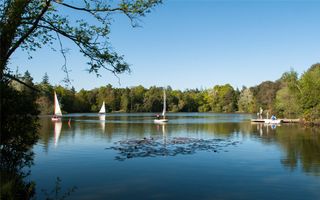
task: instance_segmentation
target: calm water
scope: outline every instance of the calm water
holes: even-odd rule
[[[44,190],[48,193],[55,189],[57,176],[61,179],[59,196],[63,196],[71,188],[78,187],[67,199],[223,199],[320,199],[320,131],[316,128],[305,128],[298,125],[283,125],[274,127],[248,123],[251,115],[231,114],[172,113],[168,116],[170,120],[168,124],[158,125],[153,123],[153,114],[107,114],[104,120],[95,114],[76,114],[65,117],[61,123],[53,123],[49,117],[41,118],[40,140],[34,148],[35,154],[35,163],[32,167],[30,179],[36,182],[37,196],[40,200],[46,197]],[[69,127],[68,123],[69,116],[72,120]]]

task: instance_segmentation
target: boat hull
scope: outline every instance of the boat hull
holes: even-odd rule
[[[276,120],[269,119],[265,119],[264,123],[269,124],[280,124],[281,122],[281,120],[280,119]]]
[[[52,121],[61,121],[61,117],[52,117],[52,119],[51,117]]]
[[[282,120],[280,119],[275,120],[269,119],[251,119],[251,122],[263,123],[270,124],[278,124],[282,123]]]
[[[154,122],[157,123],[164,123],[168,122],[168,119],[155,119]]]

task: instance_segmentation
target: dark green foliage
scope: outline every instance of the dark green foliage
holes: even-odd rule
[[[255,100],[252,91],[248,88],[246,88],[244,87],[241,92],[239,96],[238,103],[238,111],[243,112],[250,113],[254,113],[256,111],[255,104]]]
[[[301,113],[301,108],[299,104],[299,95],[300,89],[298,81],[298,73],[293,70],[284,73],[279,81],[280,81],[281,85],[281,88],[277,91],[276,95],[275,104],[275,111],[282,117],[287,117],[289,118],[298,117],[299,113]]]
[[[44,76],[43,76],[41,84],[46,85],[50,84],[49,83],[49,78],[46,72]]]
[[[173,90],[169,85],[166,89],[167,99],[167,110],[173,112],[239,112],[257,113],[261,106],[264,111],[264,117],[268,111],[269,115],[275,114],[279,117],[294,118],[299,117],[303,117],[309,120],[319,119],[319,87],[319,76],[319,64],[315,64],[299,79],[297,73],[293,70],[284,73],[280,79],[275,82],[267,81],[250,88],[243,87],[240,93],[239,89],[234,90],[230,84],[220,85],[213,86],[213,89],[201,90],[187,90],[183,91],[177,90]],[[104,100],[106,104],[106,108],[108,112],[161,112],[163,104],[163,88],[153,86],[148,89],[140,86],[129,88],[115,88],[110,85],[87,91],[82,89],[78,92],[61,86],[54,87],[49,84],[42,83],[35,86],[42,90],[42,94],[37,100],[43,113],[51,114],[53,111],[53,90],[56,90],[61,104],[63,112],[98,112]],[[31,78],[25,75],[26,80]]]
[[[299,100],[301,107],[303,111],[303,116],[309,121],[315,121],[320,119],[320,63],[312,65],[310,69],[304,73],[299,81],[300,91]]]
[[[120,111],[125,112],[129,112],[130,110],[130,104],[131,100],[130,95],[130,89],[128,88],[126,88],[121,95],[120,103],[121,101]]]
[[[131,98],[130,105],[130,111],[133,112],[143,112],[144,95],[146,91],[146,90],[143,86],[139,85],[139,86],[131,88],[130,93],[130,100]]]
[[[217,85],[214,87],[212,95],[213,95],[213,100],[211,103],[213,112],[235,112],[237,107],[237,96],[235,91],[231,85],[229,84],[225,84],[227,85]]]
[[[26,172],[22,171],[23,168],[32,166],[33,160],[33,155],[32,148],[38,138],[36,133],[38,128],[37,120],[37,116],[39,113],[35,101],[37,97],[36,93],[28,88],[24,88],[22,87],[18,90],[12,86],[13,85],[8,79],[1,79],[0,85],[1,97],[1,127],[0,136],[1,140],[0,145],[0,156],[1,160],[0,164],[1,168],[1,199],[28,199],[32,197],[34,193],[34,184],[31,182],[25,182],[24,179],[27,174]],[[24,81],[31,80],[29,76],[31,74],[26,73],[24,77]]]
[[[145,111],[154,112],[158,112],[162,111],[163,104],[162,97],[163,92],[161,88],[154,87],[150,87],[150,89],[146,91],[146,92],[144,95],[144,105],[143,107]]]
[[[276,82],[266,81],[257,86],[250,88],[253,93],[254,96],[256,101],[256,110],[258,110],[260,106],[261,107],[265,110],[268,110],[273,111],[274,109],[274,103],[276,96],[277,91],[280,89],[280,82]]]
[[[16,160],[14,166],[19,166],[17,162],[25,163],[26,162],[22,160],[23,156],[33,156],[30,154],[24,154],[34,143],[37,138],[36,134],[37,128],[37,116],[39,113],[37,109],[37,105],[35,103],[36,95],[33,93],[29,94],[25,92],[16,90],[10,86],[9,86],[7,82],[1,82],[1,149],[2,158],[7,156],[2,157],[4,154],[2,153],[8,154],[12,153],[11,160]],[[13,151],[20,152],[24,153],[20,155]],[[16,159],[12,159],[12,158],[16,157]]]

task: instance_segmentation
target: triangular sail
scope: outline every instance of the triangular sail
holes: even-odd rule
[[[104,100],[101,108],[99,112],[100,113],[105,113],[106,112],[105,107],[105,103]]]
[[[164,89],[163,100],[163,110],[162,115],[165,119],[166,109],[166,94]]]
[[[56,93],[55,91],[54,93],[54,114],[60,116],[62,116],[62,114],[58,100]]]

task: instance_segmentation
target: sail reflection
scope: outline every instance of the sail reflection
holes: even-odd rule
[[[57,147],[58,145],[58,143],[60,135],[62,128],[62,122],[60,121],[58,121],[54,123],[54,146]]]
[[[292,170],[301,169],[309,174],[320,176],[320,128],[308,128],[295,124],[283,124],[280,126],[274,126],[243,121],[237,122],[210,123],[205,121],[189,122],[189,117],[175,115],[175,118],[171,116],[171,124],[155,124],[151,121],[149,116],[145,117],[137,115],[129,115],[119,114],[114,116],[108,116],[108,123],[106,129],[106,115],[99,115],[99,119],[96,115],[80,116],[72,120],[72,129],[65,129],[63,140],[73,137],[75,144],[83,139],[84,135],[87,138],[97,138],[106,140],[106,143],[111,143],[129,139],[136,139],[138,143],[141,139],[144,142],[149,142],[148,138],[153,138],[157,140],[152,142],[157,142],[159,148],[163,148],[168,149],[171,140],[176,137],[209,140],[213,138],[228,140],[243,138],[257,142],[262,146],[268,145],[277,146],[282,153],[281,164],[287,169]],[[54,126],[54,143],[57,147],[63,123],[59,122],[52,123],[50,118],[42,118],[40,121],[42,126],[40,133],[40,140],[45,149],[50,149],[49,145],[52,140],[52,131],[48,131]],[[101,129],[108,134],[102,134]],[[197,119],[195,116],[191,119]],[[148,139],[146,141],[142,138]]]
[[[163,141],[164,146],[166,143],[167,138],[166,127],[167,124],[165,123],[160,123],[162,124],[158,123],[156,127],[157,127],[157,131],[160,132],[161,130]]]
[[[104,115],[99,115],[100,124],[101,128],[103,131],[104,133],[105,129],[105,120],[106,116],[103,114]]]

